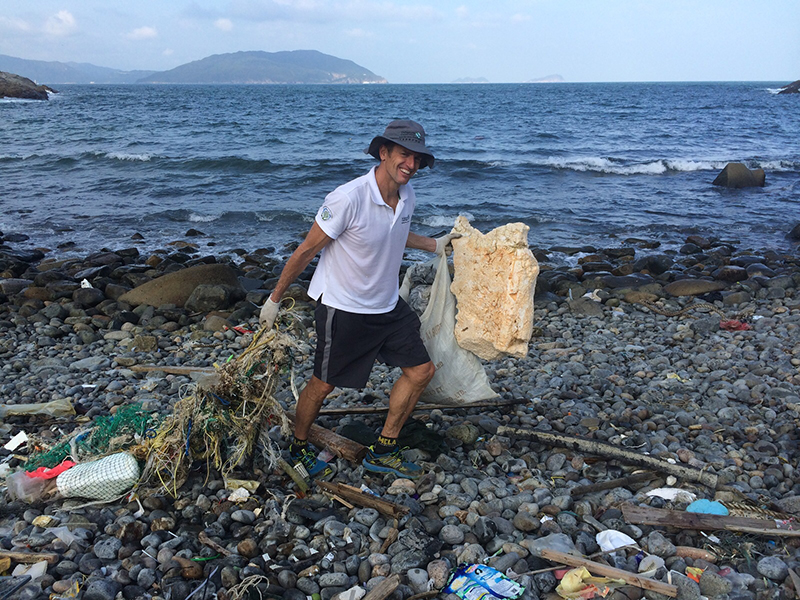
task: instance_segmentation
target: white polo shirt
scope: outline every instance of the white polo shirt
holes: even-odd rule
[[[394,212],[383,200],[377,184],[374,167],[367,174],[337,188],[327,196],[315,219],[320,228],[333,240],[322,250],[320,259],[309,288],[309,295],[317,301],[322,295],[324,305],[350,312],[366,314],[377,314],[392,311],[398,300],[398,281],[399,271],[410,228],[411,219],[415,205],[415,195],[410,183],[399,188],[400,199]]]

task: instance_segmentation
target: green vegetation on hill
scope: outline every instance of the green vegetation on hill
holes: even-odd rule
[[[293,84],[297,83],[314,84],[347,83],[386,83],[385,79],[349,60],[342,59],[311,50],[301,50],[270,53],[258,51],[243,52],[215,55],[177,67],[171,70],[154,74],[140,80],[141,83],[226,84]]]

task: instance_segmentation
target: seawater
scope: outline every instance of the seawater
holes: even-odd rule
[[[785,250],[792,247],[785,235],[800,218],[800,157],[798,153],[800,95],[776,95],[777,83],[624,83],[598,84],[290,86],[62,86],[49,102],[0,101],[0,232],[27,234],[30,239],[22,245],[53,248],[56,253],[78,253],[132,246],[131,235],[142,234],[145,248],[156,248],[182,237],[192,227],[207,235],[193,240],[218,253],[237,249],[274,248],[277,255],[287,255],[286,245],[301,238],[329,190],[367,171],[375,162],[362,151],[392,118],[411,118],[422,123],[437,159],[435,169],[420,171],[413,181],[419,201],[413,224],[417,232],[430,235],[447,229],[463,214],[482,232],[515,220],[529,224],[531,246],[620,246],[627,237],[659,241],[663,248],[676,248],[692,232],[738,242],[741,248]],[[710,184],[726,163],[735,161],[766,169],[766,187],[730,191]]]

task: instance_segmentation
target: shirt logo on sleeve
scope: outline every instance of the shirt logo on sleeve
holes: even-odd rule
[[[324,221],[330,220],[333,216],[333,214],[330,209],[326,206],[323,206],[321,212],[321,219]]]

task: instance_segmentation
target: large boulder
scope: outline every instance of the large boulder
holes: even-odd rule
[[[761,169],[757,169],[751,170],[741,163],[728,163],[711,184],[731,188],[756,187],[763,187],[765,184],[765,172]]]
[[[48,100],[48,91],[55,91],[43,85],[39,85],[27,78],[10,73],[0,71],[0,97],[16,98],[38,100]]]
[[[781,94],[800,93],[800,79],[792,83],[785,86],[781,88],[781,90],[777,93]]]
[[[451,289],[457,298],[458,308],[455,336],[459,345],[486,360],[493,360],[504,355],[525,357],[533,328],[533,300],[539,266],[527,244],[528,225],[520,223],[512,223],[498,228],[484,235],[470,225],[466,218],[458,216],[453,231],[463,235],[453,241],[454,277]]]
[[[197,287],[201,285],[220,286],[227,286],[234,289],[240,289],[238,274],[233,268],[224,264],[212,264],[208,265],[198,265],[173,272],[142,284],[119,297],[119,301],[136,306],[143,304],[157,307],[166,304],[172,304],[176,306],[183,307]]]

